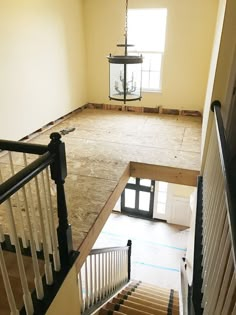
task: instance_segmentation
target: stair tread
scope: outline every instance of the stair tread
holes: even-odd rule
[[[167,295],[167,293],[162,294],[161,292],[153,292],[155,291],[150,292],[146,290],[141,287],[142,288],[137,287],[133,288],[129,286],[128,285],[127,289],[130,289],[131,292],[135,292],[144,296],[147,296],[151,298],[160,300],[169,302],[170,296],[170,290]],[[174,295],[173,296],[173,304],[179,305],[179,301],[178,296]]]
[[[139,287],[136,287],[128,286],[127,289],[133,290],[135,292],[140,292],[140,294],[147,294],[147,295],[159,298],[159,297],[165,299],[169,299],[170,294],[170,290],[167,294],[167,292],[162,293],[164,292],[158,291],[149,291],[144,288],[137,286]]]
[[[165,299],[165,300],[162,299],[149,297],[148,295],[142,294],[135,292],[133,292],[125,289],[121,291],[121,293],[127,295],[131,295],[138,298],[146,300],[146,301],[155,303],[160,304],[166,306],[168,306],[169,302],[169,299]],[[174,304],[173,307],[175,308],[179,308],[177,307],[179,306]]]
[[[98,314],[101,315],[108,315],[108,311],[110,310],[104,308],[104,307],[100,309]],[[126,315],[124,313],[117,311],[112,311],[112,314],[115,315]]]
[[[132,308],[132,307],[121,304],[113,304],[115,303],[108,302],[107,304],[107,308],[113,310],[121,311],[122,312],[129,315],[152,315],[154,314],[148,312],[137,310],[139,309]]]
[[[150,307],[149,306],[138,303],[127,300],[117,299],[119,298],[113,298],[112,302],[115,303],[119,303],[133,308],[136,309],[142,310],[149,313],[156,315],[162,315],[166,314],[166,311],[159,310],[154,308]]]
[[[168,308],[168,305],[158,304],[158,301],[154,302],[152,302],[139,298],[135,297],[131,295],[127,295],[129,296],[119,293],[118,293],[117,297],[120,299],[127,298],[128,301],[131,301],[140,304],[148,306],[154,308],[154,309],[162,311],[167,312]],[[178,309],[173,309],[173,311],[178,311]]]

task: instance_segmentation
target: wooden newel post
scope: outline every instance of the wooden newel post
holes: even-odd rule
[[[51,165],[51,177],[55,182],[57,189],[57,207],[59,223],[57,230],[59,247],[60,258],[62,266],[67,264],[69,261],[69,255],[72,250],[72,236],[71,225],[68,224],[68,218],[65,194],[64,187],[65,179],[67,175],[66,157],[65,150],[65,144],[60,140],[62,136],[58,133],[53,133],[50,135],[51,141],[48,146],[49,151],[53,154],[55,154],[55,161]]]
[[[128,280],[130,280],[131,276],[131,255],[132,241],[130,240],[128,240],[127,245],[129,247],[128,252]]]

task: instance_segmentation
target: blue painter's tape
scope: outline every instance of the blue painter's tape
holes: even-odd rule
[[[186,252],[186,248],[182,248],[169,245],[156,242],[148,241],[142,239],[136,238],[132,238],[132,240],[136,240],[141,241],[145,243],[149,243],[148,244],[156,246],[160,246],[168,248],[175,250],[183,251]],[[124,239],[126,240],[128,236],[117,234],[105,231],[103,231],[100,233],[104,234],[119,238]],[[129,237],[130,239],[130,236]]]
[[[170,271],[174,272],[178,272],[179,274],[180,270],[179,269],[167,267],[158,265],[144,263],[144,262],[135,261],[131,263],[136,264],[137,264],[146,266],[159,269]]]

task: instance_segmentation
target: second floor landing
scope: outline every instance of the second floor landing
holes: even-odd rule
[[[68,174],[65,185],[67,204],[69,216],[69,222],[72,226],[74,248],[79,250],[81,254],[78,260],[78,269],[88,254],[126,184],[130,176],[160,180],[173,183],[195,186],[200,167],[201,118],[189,116],[126,112],[112,110],[87,109],[76,112],[57,122],[50,128],[44,129],[29,141],[32,142],[45,144],[49,143],[49,135],[53,132],[62,132],[62,140],[66,145],[66,150]]]

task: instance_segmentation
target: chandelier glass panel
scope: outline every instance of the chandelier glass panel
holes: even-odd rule
[[[141,99],[142,65],[143,59],[141,55],[128,55],[127,47],[132,46],[127,43],[127,27],[128,5],[128,0],[126,0],[126,12],[125,31],[124,35],[125,39],[125,43],[117,45],[119,47],[124,47],[125,53],[124,55],[108,55],[109,67],[109,99],[112,100],[123,101],[125,105],[126,101],[142,100]]]

